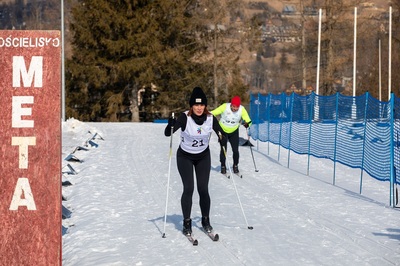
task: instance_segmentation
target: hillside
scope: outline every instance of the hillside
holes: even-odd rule
[[[301,18],[298,12],[301,8],[299,0],[261,0],[257,1],[244,0],[245,6],[244,12],[246,20],[257,15],[262,29],[261,36],[247,39],[251,42],[251,49],[245,46],[241,51],[239,63],[241,67],[243,77],[246,83],[257,92],[279,92],[288,88],[296,82],[298,87],[301,80],[300,62],[296,57],[294,46],[299,50],[299,45],[301,38],[299,27]],[[0,25],[2,29],[53,29],[55,24],[57,30],[60,24],[59,7],[59,1],[53,0],[44,1],[30,0],[25,0],[29,5],[20,8],[21,2],[14,8],[0,10]],[[360,4],[359,12],[361,24],[363,17],[372,21],[377,21],[388,9],[388,0],[370,0]],[[70,5],[78,0],[64,1],[65,9],[65,54],[68,59],[72,56],[71,39],[72,34],[69,30],[68,24],[71,19]],[[33,9],[42,3],[46,3],[46,7],[40,17],[34,17],[30,19],[18,18],[18,15],[24,14],[34,16]],[[318,0],[308,0],[303,2],[305,7],[311,7],[315,3],[314,13],[326,1]],[[308,82],[312,83],[315,70],[311,67]],[[1,1],[2,5],[9,3],[17,3],[16,0]],[[351,24],[352,18],[352,9],[350,9],[347,16]],[[286,70],[279,65],[282,61],[288,65]],[[223,81],[220,87],[225,87],[229,81]],[[19,9],[18,14],[9,14],[6,12],[14,12]],[[317,17],[315,13],[312,20],[317,21]],[[50,7],[59,8],[50,12]],[[222,75],[227,76],[226,72],[222,71]],[[46,21],[46,19],[53,19],[53,21]],[[345,52],[350,55],[349,49]],[[349,0],[348,4],[354,2]],[[213,49],[212,44],[209,49]],[[316,60],[310,56],[311,60]],[[343,73],[349,71],[343,70]],[[269,43],[264,40],[268,39]],[[313,30],[315,31],[315,24]]]

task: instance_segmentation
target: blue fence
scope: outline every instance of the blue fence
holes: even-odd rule
[[[289,96],[283,93],[279,95],[251,95],[250,114],[253,124],[250,130],[251,137],[256,140],[273,143],[299,154],[305,154],[321,158],[326,158],[353,168],[361,168],[361,180],[364,171],[377,180],[390,182],[390,202],[394,207],[394,184],[400,184],[400,98],[396,98],[392,93],[390,102],[381,102],[371,96],[367,93],[358,97],[345,96],[338,93],[331,96],[320,96],[313,93],[306,96],[301,96],[293,93]],[[335,174],[332,182],[335,183]],[[362,186],[360,181],[360,194]]]

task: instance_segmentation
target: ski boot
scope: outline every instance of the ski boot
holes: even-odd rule
[[[213,229],[211,225],[210,226],[210,222],[209,217],[205,216],[204,216],[202,218],[202,226],[205,232],[210,233],[211,233]]]
[[[233,171],[235,174],[239,173],[238,165],[233,165]]]
[[[184,219],[183,222],[183,229],[182,231],[184,235],[191,235],[192,233],[192,228],[191,223],[192,221],[189,217],[188,219]]]
[[[221,172],[222,174],[226,174],[226,166],[225,165],[221,165]]]

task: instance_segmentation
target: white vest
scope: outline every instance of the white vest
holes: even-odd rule
[[[189,153],[196,154],[203,152],[207,148],[209,144],[209,137],[212,132],[213,128],[213,116],[208,114],[206,121],[201,125],[196,124],[192,117],[190,116],[187,117],[187,122],[185,130],[181,132],[181,138],[180,147],[185,151]],[[188,111],[184,112],[187,116]]]
[[[239,124],[242,118],[242,108],[241,104],[237,112],[232,112],[231,107],[230,109],[231,104],[229,103],[226,104],[226,108],[225,110],[221,115],[220,123],[224,125],[226,127],[237,127]]]

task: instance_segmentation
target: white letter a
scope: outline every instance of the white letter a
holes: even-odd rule
[[[34,200],[30,185],[29,184],[29,180],[26,178],[19,178],[16,185],[11,204],[9,209],[12,210],[17,210],[19,206],[26,206],[28,210],[36,210],[36,206]],[[21,197],[24,195],[24,198]]]

